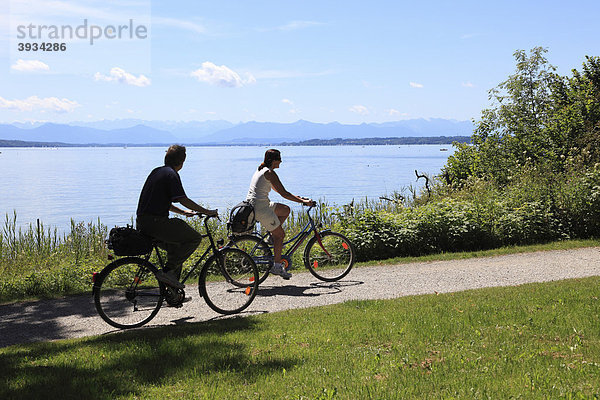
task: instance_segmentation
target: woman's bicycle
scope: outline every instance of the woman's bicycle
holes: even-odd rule
[[[96,308],[102,319],[112,326],[122,329],[140,327],[154,318],[165,300],[169,306],[180,307],[185,299],[184,290],[173,288],[159,281],[155,275],[160,269],[149,260],[152,253],[156,252],[160,268],[164,267],[163,260],[158,250],[159,242],[152,241],[152,250],[143,256],[124,257],[111,262],[100,272],[93,275],[93,295]],[[224,247],[218,248],[209,229],[207,216],[204,220],[206,234],[201,236],[209,238],[209,247],[182,279],[183,284],[204,261],[199,277],[198,289],[200,295],[211,309],[221,314],[233,314],[241,312],[251,304],[257,293],[259,274],[256,264],[248,254],[237,248]],[[219,246],[224,241],[219,240]]]
[[[314,277],[324,281],[336,281],[346,276],[352,268],[355,260],[355,249],[351,242],[343,235],[329,229],[321,230],[321,225],[315,223],[310,213],[314,206],[309,206],[307,212],[308,221],[301,231],[292,238],[284,243],[284,251],[282,255],[282,261],[287,271],[292,267],[292,256],[300,247],[303,242],[312,234],[304,249],[303,258],[304,265]],[[265,281],[273,264],[273,246],[269,243],[270,233],[262,235],[257,231],[250,234],[230,235],[229,247],[240,249],[249,254],[257,265],[260,277],[259,284]],[[236,283],[242,285],[243,281]]]

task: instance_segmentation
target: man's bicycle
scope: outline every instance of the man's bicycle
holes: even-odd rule
[[[309,206],[307,212],[308,221],[301,231],[292,238],[284,243],[284,250],[282,256],[282,261],[287,271],[291,268],[293,255],[305,240],[312,235],[305,246],[303,256],[303,263],[313,276],[324,281],[336,281],[346,276],[352,268],[355,261],[355,249],[351,242],[343,235],[329,229],[321,230],[322,226],[315,223],[310,213],[314,206]],[[273,246],[269,243],[270,233],[262,235],[257,231],[250,234],[236,235],[230,236],[229,247],[240,249],[249,254],[257,265],[260,277],[259,284],[265,281],[273,264]],[[244,282],[237,282],[241,285]]]
[[[156,252],[160,268],[164,267],[163,260],[158,250],[159,242],[153,241],[151,250],[147,255],[120,258],[110,263],[100,272],[93,275],[93,295],[96,308],[102,319],[112,326],[122,329],[140,327],[154,318],[165,300],[169,306],[180,307],[185,299],[185,292],[181,289],[175,289],[159,281],[155,275],[160,269],[149,260],[152,253]],[[209,238],[209,247],[182,279],[183,284],[204,261],[199,277],[198,289],[200,295],[211,309],[221,314],[233,314],[241,312],[251,304],[257,293],[259,274],[254,260],[245,252],[237,248],[224,247],[218,248],[208,228],[208,215],[204,220],[206,234],[201,236]]]

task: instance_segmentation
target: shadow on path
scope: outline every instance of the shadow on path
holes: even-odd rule
[[[313,297],[336,294],[342,292],[344,288],[364,284],[364,281],[339,281],[337,282],[324,282],[312,283],[308,286],[289,285],[281,286],[260,286],[258,291],[257,296],[262,297],[270,297],[279,295],[286,296]]]
[[[70,328],[68,336],[57,320],[62,317],[78,317],[82,318],[97,317],[96,312],[91,294],[69,296],[64,298],[25,302],[4,305],[0,305],[0,348],[19,343],[23,343],[64,339],[72,336],[74,331]]]
[[[89,325],[81,320],[90,319],[89,324],[102,324],[103,328],[107,328],[97,314],[91,294],[85,294],[56,299],[51,299],[0,305],[0,348],[18,344],[49,341],[89,335],[76,335],[80,332],[87,332]],[[302,286],[291,285],[279,286],[260,286],[257,297],[267,298],[275,296],[288,296],[304,298],[339,294],[349,287],[365,284],[363,281],[355,281],[346,280],[335,282],[317,282]],[[189,316],[170,321],[181,326],[189,325],[194,317]],[[244,312],[236,316],[261,314],[268,311],[258,311],[254,310]],[[218,316],[209,320],[220,320],[228,317]],[[120,330],[112,330],[108,332],[104,329],[104,333],[113,333]]]

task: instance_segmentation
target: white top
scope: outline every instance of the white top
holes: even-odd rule
[[[253,204],[257,202],[270,202],[268,195],[272,187],[270,181],[267,180],[264,175],[268,171],[273,171],[270,169],[265,167],[260,170],[257,170],[252,177],[246,200],[247,200]]]

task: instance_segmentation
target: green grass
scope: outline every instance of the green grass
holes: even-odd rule
[[[384,301],[354,301],[326,307],[133,331],[84,339],[14,346],[0,350],[0,398],[81,398],[302,399],[490,398],[592,398],[600,396],[600,277],[513,287],[480,289],[450,294],[414,296]]]

